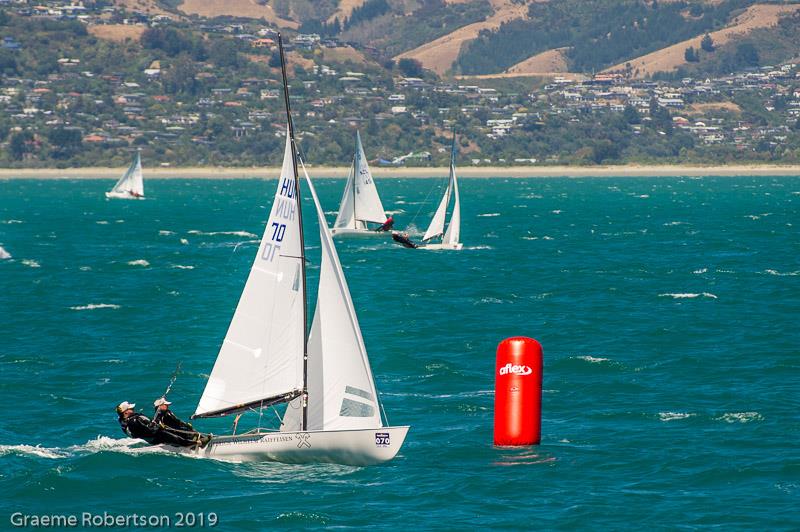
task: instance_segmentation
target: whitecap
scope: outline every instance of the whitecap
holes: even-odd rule
[[[592,363],[597,363],[608,362],[611,360],[608,358],[600,357],[596,357],[589,355],[581,355],[576,357],[578,359],[586,361]]]
[[[693,298],[704,297],[704,298],[717,299],[718,297],[714,294],[706,292],[701,293],[665,293],[659,294],[659,297],[671,297],[675,299]]]
[[[768,269],[763,272],[770,275],[779,276],[796,276],[800,275],[800,271],[784,272],[780,272],[776,270],[772,269]]]
[[[180,239],[180,243],[184,245],[188,245],[189,243],[188,239],[182,238]]]
[[[667,226],[674,226],[685,225],[686,223],[687,222],[675,221],[670,221],[672,222],[667,222],[662,225]]]
[[[38,445],[34,446],[21,444],[22,445],[0,445],[0,456],[10,454],[34,456],[51,459],[58,459],[68,457],[62,450],[42,447]]]
[[[542,237],[542,240],[554,240],[554,238],[546,235]]]
[[[496,217],[500,216],[500,213],[486,213],[482,214],[478,214],[477,217]]]
[[[399,210],[389,210],[385,211],[385,213],[392,216],[398,214],[404,213],[407,212],[402,209],[397,209]]]
[[[71,310],[75,310],[80,311],[84,310],[107,309],[118,309],[122,306],[115,304],[111,304],[101,303],[99,304],[89,304],[80,306],[76,306],[70,307]]]
[[[103,220],[99,220],[101,221],[96,221],[96,224],[101,225],[108,225],[109,223],[110,222]]]
[[[23,222],[23,221],[15,219],[11,219],[7,220],[4,220],[3,223],[6,224],[22,224]]]
[[[29,259],[25,259],[21,261],[22,263],[23,264],[32,268],[40,268],[40,265],[37,261]]]
[[[82,266],[78,269],[81,271],[90,271],[93,269],[89,266]]]
[[[492,246],[484,245],[480,245],[478,246],[470,246],[462,248],[465,250],[490,250],[494,248]]]
[[[554,210],[552,211],[551,212],[551,213],[556,214],[560,214],[564,211],[560,210]]]
[[[158,234],[161,236],[167,236],[176,234],[172,231],[166,230],[160,230]]]
[[[170,267],[174,269],[179,269],[190,270],[195,268],[195,267],[191,265],[186,265],[174,264]]]
[[[252,233],[245,231],[228,231],[206,232],[201,231],[197,230],[191,230],[187,233],[192,234],[207,236],[216,236],[220,235],[235,236],[239,236],[251,238],[256,238],[259,236]]]
[[[706,268],[703,268],[695,270],[691,273],[696,274],[702,274],[707,273],[708,269]]]
[[[127,264],[133,266],[141,266],[146,267],[150,266],[150,264],[147,260],[143,259],[136,259],[138,260],[133,260],[128,262]]]
[[[671,412],[660,412],[658,415],[660,420],[666,422],[676,420],[684,419],[696,416],[697,415],[693,413]]]
[[[647,194],[642,194],[640,195],[635,195],[636,198],[645,199],[649,198],[650,196]]]
[[[760,421],[764,419],[762,415],[755,411],[749,411],[745,412],[726,413],[716,419],[730,423],[746,423],[754,421]]]

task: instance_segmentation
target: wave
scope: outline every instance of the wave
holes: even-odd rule
[[[696,274],[702,274],[707,273],[708,269],[706,268],[703,268],[695,270],[691,273]]]
[[[564,211],[560,210],[554,210],[550,212],[553,214],[560,214]]]
[[[98,436],[94,439],[90,440],[83,444],[70,446],[65,448],[55,447],[44,447],[40,445],[29,445],[25,444],[11,445],[0,445],[0,456],[11,454],[22,456],[32,456],[50,459],[62,459],[80,455],[91,454],[101,452],[119,452],[129,454],[151,453],[155,452],[164,453],[171,453],[167,450],[159,447],[152,447],[147,445],[141,440],[130,438],[117,439],[105,436]]]
[[[575,358],[586,361],[588,362],[598,364],[596,363],[610,362],[609,358],[600,357],[596,357],[589,355],[582,355],[575,357]]]
[[[477,217],[496,217],[500,216],[500,213],[486,213],[482,214],[478,214]]]
[[[5,220],[1,223],[8,224],[20,224],[24,223],[23,221],[15,219],[8,219],[10,220]]]
[[[96,224],[101,225],[108,225],[109,223],[109,222],[104,220],[103,220],[96,221]]]
[[[696,416],[696,414],[692,413],[670,412],[660,412],[658,415],[660,420],[664,422],[676,420],[684,419]]]
[[[672,297],[673,299],[696,298],[700,297],[714,299],[719,299],[714,293],[702,292],[704,293],[664,293],[657,295],[660,297]]]
[[[101,303],[99,304],[89,304],[81,306],[76,306],[70,307],[71,310],[75,310],[80,311],[84,310],[107,309],[118,309],[122,306],[115,304],[111,304]]]
[[[146,267],[150,266],[150,264],[147,260],[143,259],[139,259],[131,261],[130,261],[126,264],[133,266],[141,266]]]
[[[12,255],[1,246],[0,247],[0,260],[11,259]]]
[[[399,209],[395,210],[389,210],[385,211],[386,214],[390,215],[394,216],[393,215],[405,213],[406,211],[402,209]]]
[[[756,421],[760,421],[764,419],[760,413],[755,411],[750,411],[746,412],[726,413],[715,419],[729,423],[746,423]]]
[[[32,268],[41,268],[40,264],[36,261],[31,259],[25,259],[21,261],[22,263],[23,264]]]
[[[672,222],[667,222],[662,225],[665,226],[671,226],[686,225],[687,223],[688,222],[674,221],[670,221]]]
[[[207,236],[216,236],[221,235],[234,236],[238,236],[252,238],[258,238],[258,235],[245,231],[228,231],[206,232],[201,231],[197,230],[190,230],[187,234],[193,234]]]
[[[160,230],[158,234],[161,236],[167,236],[176,234],[172,231],[166,230]]]
[[[180,243],[184,245],[188,245],[189,243],[187,239],[183,238],[181,238],[180,241]]]
[[[191,265],[186,265],[174,264],[170,266],[172,267],[170,268],[177,269],[190,270],[195,268],[195,267]]]
[[[768,269],[764,271],[765,274],[777,276],[796,276],[800,275],[800,271],[784,272],[780,272],[776,270],[770,269]]]

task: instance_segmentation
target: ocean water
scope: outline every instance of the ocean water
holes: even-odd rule
[[[146,202],[107,201],[103,196],[112,181],[0,181],[0,244],[11,256],[0,263],[0,529],[9,529],[12,513],[148,515],[213,512],[222,531],[286,528],[462,529],[466,528],[625,529],[655,528],[788,530],[800,528],[800,178],[732,178],[464,179],[461,183],[463,252],[408,251],[380,239],[337,241],[379,389],[391,423],[413,427],[398,457],[387,465],[364,468],[325,465],[237,464],[140,451],[120,433],[113,407],[124,399],[145,407],[162,393],[178,360],[183,368],[170,395],[176,413],[187,417],[194,409],[242,289],[274,192],[274,181],[148,180]],[[492,446],[494,361],[497,342],[516,334],[540,339],[545,355],[542,445],[501,450]],[[423,231],[435,206],[440,180],[378,180],[385,207],[396,213],[397,226]],[[317,187],[332,222],[344,182],[319,179]],[[307,215],[311,278],[316,274],[317,230]],[[216,432],[226,431],[229,420],[202,420],[195,425]]]

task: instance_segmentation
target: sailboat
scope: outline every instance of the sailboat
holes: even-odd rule
[[[107,198],[122,199],[144,199],[143,177],[140,153],[137,151],[130,166],[111,190],[105,194]]]
[[[424,244],[419,246],[420,249],[436,250],[440,249],[451,250],[460,250],[464,246],[460,241],[460,202],[458,184],[455,169],[456,147],[456,136],[454,130],[451,152],[448,184],[441,201],[423,237]],[[446,230],[444,229],[446,219],[447,209],[451,196],[455,197],[449,223]],[[441,237],[441,242],[434,242]]]
[[[287,404],[279,429],[269,431],[259,428],[240,434],[215,436],[204,448],[180,450],[200,456],[241,461],[275,461],[289,463],[324,462],[358,466],[380,463],[393,459],[405,440],[409,426],[389,426],[382,409],[356,314],[335,246],[316,192],[302,161],[298,159],[288,95],[283,44],[278,36],[288,125],[282,168],[272,207],[259,248],[225,338],[193,418],[204,418],[239,414]],[[310,332],[308,326],[308,295],[306,283],[306,250],[303,230],[298,161],[301,166],[316,210],[322,248],[317,300]]]
[[[366,158],[359,133],[357,131],[355,153],[343,194],[337,218],[331,231],[332,235],[351,236],[356,236],[389,234],[389,232],[381,229],[387,218]],[[368,223],[380,224],[377,228],[369,228]]]

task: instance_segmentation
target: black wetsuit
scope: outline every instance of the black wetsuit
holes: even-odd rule
[[[196,445],[196,439],[189,434],[185,435],[172,432],[140,413],[135,413],[126,418],[120,416],[118,420],[124,432],[130,437],[135,438],[142,439],[153,445],[166,444],[186,447]]]
[[[171,410],[167,409],[168,410],[157,410],[154,416],[153,422],[157,424],[161,424],[168,428],[195,433],[196,432],[192,425],[179,419]]]
[[[397,233],[393,233],[392,236],[393,240],[399,243],[407,248],[417,248],[418,246],[409,239],[409,238]]]

